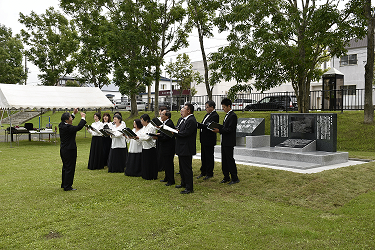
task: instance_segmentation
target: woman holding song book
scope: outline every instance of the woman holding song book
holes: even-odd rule
[[[127,148],[126,139],[121,130],[125,128],[126,127],[125,123],[122,123],[122,117],[119,115],[114,115],[113,119],[114,125],[110,126],[111,132],[112,143],[108,161],[108,172],[114,173],[118,172],[122,172],[123,174],[125,167],[126,169]]]
[[[139,140],[130,140],[128,157],[127,158],[127,162],[125,171],[125,175],[130,176],[134,176],[138,177],[142,175],[142,142]],[[140,132],[143,127],[143,126],[140,119],[135,119],[133,123],[133,127],[134,127],[132,131],[138,136],[140,135]]]
[[[104,123],[100,122],[101,114],[99,113],[95,113],[94,116],[94,122],[90,125],[92,126],[88,126],[88,131],[92,136],[89,159],[88,164],[88,169],[92,170],[99,169],[103,169],[104,167],[103,154],[103,149],[102,134],[98,131],[103,128],[103,124]]]
[[[103,162],[104,166],[108,166],[108,162],[109,154],[111,147],[112,141],[111,137],[107,136],[103,136],[102,138],[103,148]],[[109,129],[109,126],[112,125],[111,117],[109,113],[104,113],[102,117],[103,128],[108,129]]]
[[[139,132],[138,136],[132,139],[139,139],[142,143],[142,178],[148,180],[156,180],[158,173],[157,158],[156,145],[156,141],[153,137],[154,133],[156,136],[156,128],[150,122],[150,118],[148,114],[144,114],[140,117],[143,128]]]

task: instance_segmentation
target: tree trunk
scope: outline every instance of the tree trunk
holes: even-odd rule
[[[201,51],[203,61],[204,69],[204,75],[205,85],[208,97],[208,100],[212,100],[212,90],[210,89],[209,82],[209,72],[207,60],[204,46],[203,41],[203,36],[201,28],[199,25],[197,25],[198,29],[199,40]]]
[[[367,60],[365,67],[365,92],[364,115],[364,123],[373,123],[374,117],[374,109],[372,99],[372,94],[374,70],[374,24],[375,18],[371,14],[371,0],[366,0],[365,7],[365,14],[367,21]]]
[[[159,105],[158,101],[159,95],[159,89],[160,71],[160,63],[157,63],[156,67],[155,76],[155,102],[154,116],[157,117],[159,116]]]
[[[131,112],[130,117],[133,117],[138,116],[138,113],[136,99],[136,94],[134,93],[132,94],[131,95]]]
[[[151,100],[151,85],[149,85],[148,88],[148,108],[147,106],[148,111],[151,111],[152,110],[152,106],[150,105],[152,105]]]

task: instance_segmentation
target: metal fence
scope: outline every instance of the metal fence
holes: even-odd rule
[[[341,90],[310,91],[310,110],[324,110],[328,111],[343,110],[364,110],[365,90],[363,89],[339,89]],[[264,98],[276,96],[295,96],[295,92],[269,92],[267,93],[254,93],[238,94],[236,99],[244,103],[241,110],[245,108],[245,104],[258,102]],[[209,100],[207,95],[203,96],[172,96],[173,110],[179,110],[184,103],[188,102],[193,103],[197,103],[197,105],[204,105]],[[222,109],[220,104],[223,99],[227,97],[226,95],[213,95],[212,99],[216,104],[216,110],[221,110]],[[159,97],[159,103],[171,103],[171,97],[168,96]],[[373,100],[375,97],[375,88],[373,88]],[[152,98],[152,102],[154,102],[154,98]]]

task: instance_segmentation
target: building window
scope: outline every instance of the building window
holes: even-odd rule
[[[161,88],[163,91],[166,87],[166,85],[165,84],[161,84]]]
[[[340,59],[340,66],[353,65],[357,65],[357,54],[352,54],[350,55],[342,56]]]
[[[346,86],[341,86],[341,89],[345,90],[344,91],[344,93],[342,94],[347,95],[356,95],[356,85],[344,85]]]

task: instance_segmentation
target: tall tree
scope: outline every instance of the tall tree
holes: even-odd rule
[[[22,54],[23,46],[21,41],[18,36],[13,37],[11,29],[4,26],[0,24],[0,83],[4,83],[11,84],[21,83],[25,81],[27,76],[22,65],[23,52]]]
[[[214,62],[211,66],[217,72],[219,76],[227,80],[235,79],[239,85],[252,79],[256,80],[252,86],[259,90],[266,90],[286,82],[291,82],[298,101],[299,112],[309,112],[309,103],[310,81],[319,79],[323,72],[320,68],[321,63],[328,60],[333,55],[341,56],[345,51],[345,47],[351,37],[349,15],[345,15],[337,7],[339,0],[326,1],[323,5],[318,5],[316,0],[307,1],[301,0],[238,0],[224,2],[220,16],[215,20],[221,31],[226,30],[230,31],[228,38],[230,45],[221,49],[211,57]]]
[[[77,25],[79,32],[79,37],[81,44],[79,52],[76,54],[75,59],[76,59],[80,82],[85,82],[100,88],[110,83],[109,75],[113,66],[108,53],[108,46],[105,34],[106,32],[107,20],[101,16],[97,8],[93,10],[86,11],[77,16],[74,20]]]
[[[354,13],[356,25],[360,27],[365,27],[367,34],[367,58],[365,68],[365,89],[364,112],[364,123],[373,123],[374,119],[373,94],[374,66],[374,40],[375,18],[375,10],[374,6],[371,6],[371,0],[350,0],[346,7],[346,11],[349,13]]]
[[[207,94],[209,100],[212,100],[212,92],[215,82],[213,81],[209,81],[209,68],[207,60],[207,57],[204,45],[204,37],[208,38],[213,36],[213,30],[214,26],[213,21],[216,16],[216,10],[219,8],[220,4],[218,1],[191,0],[190,0],[187,1],[188,5],[189,25],[197,29],[199,42],[201,51],[204,69],[204,80]]]
[[[119,1],[115,0],[61,0],[60,5],[63,9],[81,23],[87,30],[88,36],[85,38],[90,39],[90,44],[101,45],[97,47],[103,48],[102,52],[109,56],[113,69],[113,81],[115,85],[119,86],[120,93],[130,96],[132,105],[130,117],[138,115],[136,99],[140,85],[150,85],[151,74],[150,70],[155,63],[155,59],[150,52],[152,38],[149,36],[150,32],[155,35],[152,31],[156,30],[155,26],[156,4],[151,1],[143,0],[134,1],[130,0]],[[92,20],[96,25],[92,25],[84,19]],[[89,18],[86,13],[90,13]]]
[[[145,0],[134,1],[130,0],[125,0],[113,11],[110,14],[111,19],[109,37],[112,42],[110,50],[111,57],[114,61],[114,82],[119,88],[121,93],[131,96],[131,116],[137,116],[138,112],[136,102],[136,96],[141,85],[150,85],[152,81],[152,72],[149,71],[155,63],[156,58],[152,54],[151,49],[153,38],[149,32],[153,35],[158,35],[150,30],[155,30],[156,20],[154,11],[156,7],[155,3]]]
[[[187,37],[190,30],[185,24],[184,18],[186,15],[185,11],[182,5],[184,1],[180,0],[154,0],[158,7],[154,10],[156,13],[155,17],[158,25],[154,26],[155,29],[148,28],[144,32],[149,32],[148,36],[153,38],[151,50],[155,58],[155,70],[154,74],[155,84],[155,117],[158,116],[158,108],[159,86],[161,71],[161,66],[163,65],[165,56],[171,52],[175,52],[184,47],[188,47]],[[171,108],[172,106],[172,99],[171,101]]]
[[[59,79],[64,76],[73,72],[76,63],[72,58],[74,53],[78,50],[79,46],[78,34],[75,29],[73,22],[68,20],[64,15],[50,7],[45,14],[37,15],[33,10],[29,16],[20,13],[19,21],[26,26],[27,31],[21,29],[21,35],[25,44],[29,46],[29,48],[26,52],[28,59],[32,61],[40,70],[43,74],[37,75],[44,85],[56,85]]]
[[[196,91],[194,87],[191,86],[193,82],[195,82],[199,85],[203,81],[203,77],[198,72],[193,70],[193,66],[191,63],[189,56],[187,54],[183,53],[184,54],[179,54],[176,59],[176,62],[172,62],[170,63],[166,66],[166,70],[170,77],[171,78],[175,78],[180,88],[180,97],[182,94],[183,90],[190,90],[190,98],[189,98],[191,101],[191,96],[195,95]],[[181,97],[180,100],[182,99]]]

